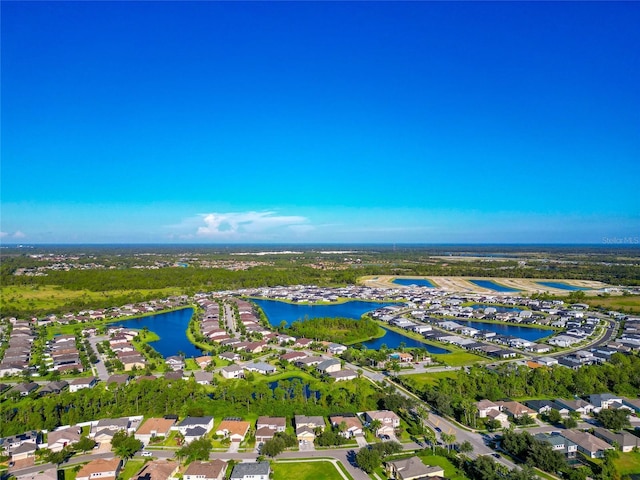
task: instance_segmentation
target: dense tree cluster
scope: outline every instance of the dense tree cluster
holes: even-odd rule
[[[380,327],[373,321],[369,319],[356,320],[345,318],[337,317],[335,318],[305,318],[304,321],[294,322],[285,330],[287,334],[298,337],[302,337],[312,339],[318,341],[330,341],[340,343],[349,343],[374,337],[378,335],[380,331]]]
[[[475,366],[468,369],[468,373],[461,369],[454,378],[441,379],[436,386],[420,385],[407,376],[398,379],[407,387],[420,395],[438,411],[445,415],[452,416],[470,426],[475,427],[477,422],[475,402],[482,399],[488,399],[494,401],[506,398],[553,396],[560,398],[571,398],[575,395],[582,396],[597,393],[608,392],[635,397],[640,391],[640,357],[615,353],[610,361],[601,365],[584,366],[577,370],[561,367],[532,369],[512,364],[503,364],[492,370],[484,367]]]
[[[70,424],[102,418],[112,418],[130,415],[164,416],[168,414],[187,415],[211,415],[234,416],[250,411],[265,415],[291,416],[295,414],[328,415],[337,412],[355,412],[375,409],[379,400],[385,393],[375,390],[367,380],[358,379],[348,383],[343,382],[330,384],[319,382],[312,384],[311,388],[318,395],[307,395],[304,384],[299,381],[280,380],[273,390],[264,382],[249,383],[243,380],[224,382],[212,389],[190,381],[169,381],[160,378],[153,380],[134,381],[126,385],[107,388],[101,384],[92,389],[83,389],[75,393],[65,392],[40,398],[7,399],[0,404],[0,438],[32,429],[53,429],[61,425]]]

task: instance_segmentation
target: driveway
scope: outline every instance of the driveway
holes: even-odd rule
[[[356,435],[355,438],[357,442],[359,447],[365,447],[369,444],[368,443],[363,435]]]
[[[239,450],[240,442],[234,442],[232,441],[228,450],[226,451],[229,453],[237,453]]]
[[[315,446],[313,442],[304,441],[299,443],[299,451],[303,452],[315,451]]]

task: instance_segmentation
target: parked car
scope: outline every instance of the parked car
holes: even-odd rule
[[[152,452],[144,450],[141,452],[141,456],[146,457],[150,457],[152,456]]]

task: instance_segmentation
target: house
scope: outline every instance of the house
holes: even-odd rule
[[[500,407],[494,403],[489,400],[485,399],[476,403],[476,407],[478,411],[478,418],[486,418],[490,411],[495,411],[499,412],[501,411]]]
[[[614,449],[614,447],[606,442],[588,433],[575,430],[563,430],[561,433],[562,436],[576,444],[578,450],[590,458],[603,458],[606,450]]]
[[[58,394],[69,386],[68,382],[64,381],[52,381],[40,389],[39,394],[40,396],[50,394]]]
[[[77,427],[71,427],[49,432],[47,438],[48,445],[47,448],[53,452],[59,452],[65,447],[79,441],[81,437],[80,432],[82,431]]]
[[[294,420],[296,431],[296,436],[299,442],[313,442],[315,438],[315,430],[319,428],[322,432],[325,427],[325,423],[323,417],[317,416],[313,416],[295,415]]]
[[[400,420],[397,414],[388,410],[380,410],[376,411],[369,411],[365,412],[364,417],[367,424],[377,420],[381,423],[381,426],[377,429],[375,433],[377,436],[384,435],[395,435],[395,428],[400,427]]]
[[[164,374],[163,378],[167,380],[172,381],[182,380],[184,375],[183,370],[177,370],[175,371],[171,371]]]
[[[278,417],[260,416],[257,421],[256,425],[256,429],[267,428],[279,432],[284,432],[286,428],[286,417]]]
[[[340,360],[334,359],[329,359],[322,362],[315,367],[320,372],[326,374],[336,372],[341,370],[341,364]]]
[[[175,478],[179,468],[179,464],[177,462],[164,460],[158,460],[146,463],[132,478],[132,480],[170,480]]]
[[[120,418],[113,418],[115,419],[108,418],[99,420],[96,425],[92,426],[92,435],[96,435],[104,431],[108,431],[114,434],[119,431],[123,431],[127,433],[130,425],[130,421],[128,417],[124,417]]]
[[[241,360],[242,357],[239,353],[235,352],[224,352],[220,354],[219,353],[218,358],[228,361],[233,362]]]
[[[216,431],[216,435],[223,436],[229,438],[233,442],[240,442],[244,440],[248,431],[250,427],[250,423],[246,421],[236,420],[228,420],[226,419],[221,422]]]
[[[213,360],[214,359],[210,356],[199,356],[194,359],[197,365],[202,369],[203,369],[210,365]]]
[[[213,380],[213,372],[200,371],[196,371],[192,373],[192,374],[195,380],[195,382],[201,385],[210,385]]]
[[[178,424],[171,427],[171,429],[179,431],[185,438],[185,443],[187,438],[188,437],[194,439],[199,438],[212,430],[214,422],[214,417],[210,416],[203,417],[187,417]]]
[[[386,462],[386,470],[389,477],[398,480],[416,480],[431,477],[444,477],[444,471],[442,467],[434,466],[428,466],[423,463],[419,457],[415,456],[406,459]]]
[[[22,396],[26,396],[35,391],[39,388],[38,384],[34,382],[29,382],[25,383],[21,383],[14,386],[11,390],[11,392],[18,392]]]
[[[303,352],[297,351],[293,351],[295,352],[291,352],[281,355],[279,359],[284,360],[288,362],[294,362],[297,360],[307,357],[307,354]]]
[[[310,356],[303,358],[299,359],[294,362],[295,365],[301,367],[315,366],[318,365],[324,361],[325,361],[325,357],[315,356]]]
[[[173,419],[157,418],[147,418],[134,434],[135,438],[139,440],[145,445],[149,444],[152,438],[159,437],[168,437],[171,429],[175,422]]]
[[[594,429],[594,435],[613,446],[617,446],[624,454],[633,451],[634,448],[640,447],[640,439],[634,435],[625,432],[619,433],[614,433],[604,428],[599,427]]]
[[[244,378],[244,369],[237,365],[231,365],[224,367],[220,370],[221,375],[225,378],[229,379],[233,378],[237,379],[240,378]]]
[[[554,451],[558,451],[564,454],[566,458],[575,458],[577,450],[577,445],[572,441],[567,439],[561,435],[557,433],[553,434],[543,433],[534,434],[534,438],[539,441],[549,443]]]
[[[521,403],[513,401],[508,402],[497,402],[496,404],[500,406],[501,410],[509,416],[517,419],[521,418],[526,415],[532,418],[537,418],[537,412],[532,409],[527,407]]]
[[[526,402],[525,401],[525,405],[535,411],[539,414],[548,414],[551,410],[555,409],[559,412],[561,416],[565,416],[569,415],[569,411],[567,408],[557,404],[553,401],[547,400],[531,400]]]
[[[343,381],[352,380],[357,378],[357,373],[352,370],[348,369],[344,369],[346,370],[342,370],[335,372],[333,372],[329,373],[329,377],[333,378],[336,382],[339,381]]]
[[[344,430],[339,428],[340,434],[346,438],[350,438],[363,435],[363,427],[362,423],[359,418],[355,415],[335,415],[328,418],[333,427],[338,427],[343,426]]]
[[[590,413],[594,410],[594,406],[591,404],[581,399],[573,400],[556,399],[554,402],[570,411],[574,411],[579,413],[582,415],[586,415]]]
[[[227,467],[227,462],[217,459],[216,460],[204,462],[200,461],[196,461],[189,464],[183,475],[183,480],[223,480]]]
[[[286,417],[276,417],[260,416],[256,424],[256,430],[255,437],[258,444],[262,443],[273,438],[276,432],[284,432],[286,428]]]
[[[98,459],[90,461],[79,470],[76,475],[76,480],[90,480],[94,479],[109,480],[114,480],[120,472],[122,461],[118,458],[114,458],[112,459]]]
[[[253,362],[245,365],[243,369],[253,372],[255,372],[266,375],[276,373],[276,368],[268,363],[262,362]]]
[[[594,394],[589,396],[589,402],[594,406],[594,410],[597,414],[601,409],[606,409],[610,408],[615,404],[622,404],[623,400],[621,396],[614,395],[607,393],[601,394]]]
[[[170,368],[175,371],[179,370],[183,370],[185,367],[185,363],[183,357],[179,356],[171,356],[166,358],[165,362],[169,367]]]
[[[72,381],[69,385],[69,392],[76,392],[81,389],[86,388],[93,388],[97,385],[98,379],[95,377],[86,377],[82,378],[78,378]]]
[[[497,421],[503,426],[507,426],[508,424],[508,415],[498,410],[491,410],[487,412],[486,418]]]
[[[342,353],[346,352],[347,348],[346,346],[340,344],[334,343],[330,343],[328,346],[328,351],[333,354],[336,355],[342,354]]]
[[[35,453],[38,447],[35,443],[24,443],[11,450],[10,455],[13,462],[17,461],[27,459],[35,456]]]
[[[270,472],[270,464],[267,462],[243,462],[235,465],[231,474],[228,480],[269,480]]]
[[[107,385],[113,384],[120,385],[127,385],[131,379],[130,375],[126,374],[114,374],[109,377],[107,381]]]

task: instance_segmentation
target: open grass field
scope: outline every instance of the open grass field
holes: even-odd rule
[[[594,307],[600,307],[609,310],[614,310],[626,313],[633,313],[640,314],[640,295],[630,295],[627,296],[592,297],[585,299],[585,302]]]
[[[431,356],[437,361],[449,366],[461,366],[470,365],[479,362],[486,361],[487,359],[478,355],[477,355],[462,351],[453,351],[452,353],[446,354],[432,354]]]
[[[640,473],[640,452],[630,452],[628,453],[621,453],[618,458],[614,460],[615,466],[619,474],[623,476],[625,475],[636,474]]]
[[[87,290],[71,290],[56,286],[9,286],[0,288],[0,309],[39,310],[54,309],[68,305],[75,301],[96,301],[140,295],[145,296],[152,294],[158,298],[162,298],[181,293],[179,289],[173,288],[132,290],[120,290],[109,292],[95,292]]]
[[[122,470],[119,476],[122,480],[128,480],[134,476],[142,467],[145,463],[145,460],[133,459],[129,459],[126,464]]]
[[[343,480],[342,476],[331,462],[327,461],[306,461],[297,462],[276,462],[272,463],[273,475],[273,480],[289,480],[293,479],[300,480]]]
[[[446,372],[423,373],[417,374],[410,374],[403,377],[414,379],[412,380],[420,387],[427,385],[432,386],[436,386],[442,378],[454,378],[458,375],[458,371],[448,371]]]

